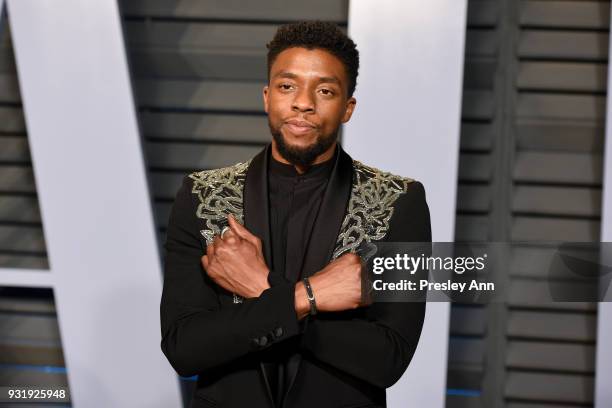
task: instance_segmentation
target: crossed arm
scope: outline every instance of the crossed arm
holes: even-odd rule
[[[177,372],[184,376],[195,375],[224,366],[290,337],[301,335],[301,351],[323,362],[376,386],[389,387],[402,375],[415,350],[424,316],[424,304],[374,304],[366,307],[366,318],[343,318],[341,313],[361,306],[361,291],[360,262],[355,255],[346,255],[332,262],[310,278],[320,314],[311,320],[304,332],[300,331],[299,320],[308,314],[309,306],[303,284],[283,281],[271,286],[268,281],[269,270],[263,259],[260,241],[234,220],[230,219],[230,230],[203,249],[199,235],[189,178],[185,180],[174,204],[167,233],[164,287],[161,306],[162,349]],[[220,294],[225,290],[244,296],[243,304],[222,305]],[[262,345],[262,337],[275,340]],[[430,240],[426,235],[415,240]]]

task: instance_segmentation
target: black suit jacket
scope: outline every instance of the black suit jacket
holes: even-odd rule
[[[226,168],[189,174],[185,178],[174,203],[167,231],[164,286],[161,304],[162,350],[176,371],[183,376],[199,375],[191,407],[274,407],[265,364],[276,352],[292,356],[288,375],[289,385],[282,406],[290,408],[385,407],[386,403],[385,389],[395,383],[405,371],[417,346],[425,314],[425,303],[375,303],[370,306],[339,313],[321,313],[298,322],[294,309],[294,284],[283,277],[283,271],[272,271],[269,280],[272,286],[258,298],[239,299],[219,287],[206,275],[200,261],[207,244],[225,225],[225,216],[232,212],[253,233],[262,239],[267,264],[271,266],[267,179],[268,147],[250,161]],[[303,273],[308,277],[321,269],[334,258],[367,242],[431,241],[429,213],[423,187],[419,182],[382,172],[354,161],[338,146],[339,151],[309,243]]]

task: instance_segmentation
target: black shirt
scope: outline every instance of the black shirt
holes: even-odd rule
[[[301,277],[303,264],[311,234],[335,160],[335,156],[329,160],[312,166],[303,174],[299,174],[293,165],[285,164],[277,161],[271,157],[269,163],[268,175],[271,246],[272,252],[272,273],[283,274],[285,278],[292,282],[297,282]],[[288,386],[285,382],[289,379],[285,375],[287,359],[273,364],[268,364],[267,369],[270,380],[270,385],[278,404]]]

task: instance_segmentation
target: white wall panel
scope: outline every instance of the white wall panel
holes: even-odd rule
[[[349,33],[356,43],[360,52],[361,64],[356,96],[358,101],[356,112],[345,130],[343,144],[353,157],[385,170],[417,179],[424,184],[431,213],[433,237],[434,241],[454,241],[454,235],[461,101],[467,4],[467,0],[383,0],[374,2],[353,0],[349,8]],[[412,406],[442,408],[445,402],[448,339],[449,305],[442,303],[428,303],[424,329],[417,351],[409,368],[402,378],[388,393],[389,408]]]

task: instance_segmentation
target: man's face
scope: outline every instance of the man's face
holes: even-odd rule
[[[348,78],[343,64],[337,57],[326,51],[318,49],[309,50],[301,47],[293,47],[285,50],[279,54],[270,69],[270,83],[264,89],[264,102],[271,132],[273,136],[273,148],[286,160],[294,165],[307,166],[317,162],[317,158],[324,156],[334,149],[339,127],[350,119],[356,102],[355,98],[347,98]]]

